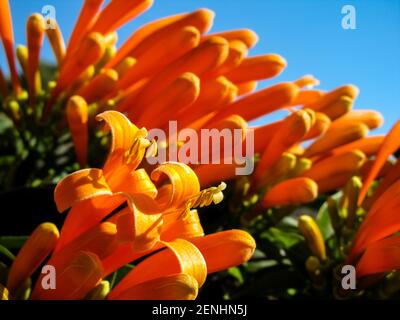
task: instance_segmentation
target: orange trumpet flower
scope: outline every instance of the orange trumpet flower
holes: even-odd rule
[[[11,294],[15,293],[15,292],[24,281],[28,279],[54,249],[59,237],[59,233],[57,227],[50,223],[44,223],[39,225],[28,239],[20,250],[10,269],[7,283],[7,287]]]
[[[30,97],[32,106],[34,103],[34,98],[37,93],[36,91],[35,82],[36,74],[38,71],[40,50],[42,46],[45,29],[45,23],[42,15],[38,14],[32,14],[28,19],[26,28],[27,38],[28,57],[27,74],[27,79],[29,90]]]
[[[245,43],[248,49],[252,48],[258,41],[258,37],[256,33],[253,31],[249,29],[241,29],[239,30],[226,31],[224,32],[216,33],[209,35],[207,35],[203,38],[206,39],[212,36],[219,36],[224,38],[229,41],[232,41],[237,40],[242,42]]]
[[[311,202],[317,198],[318,194],[318,187],[316,183],[312,180],[308,178],[301,178],[288,179],[280,183],[268,190],[266,194],[263,198],[261,203],[264,208],[270,208],[278,206],[283,206],[291,204],[302,204]]]
[[[276,76],[281,73],[286,66],[286,62],[281,56],[274,54],[252,57],[244,59],[242,63],[238,67],[227,73],[225,75],[228,79],[235,83],[241,83],[255,80],[259,80],[266,79]]]
[[[307,157],[313,157],[324,153],[341,146],[352,142],[366,136],[368,132],[368,128],[366,125],[358,123],[351,123],[341,126],[340,128],[330,129],[320,138],[311,144],[306,150],[304,156]]]
[[[57,62],[59,66],[61,66],[66,52],[64,39],[61,31],[59,26],[55,20],[54,19],[50,21],[50,23],[52,27],[46,29],[46,34],[49,40]]]
[[[366,195],[371,184],[390,155],[397,151],[400,146],[400,138],[399,140],[400,132],[400,121],[398,121],[392,128],[385,138],[381,145],[379,150],[376,156],[376,159],[374,164],[371,168],[367,176],[366,177],[359,195],[358,204],[360,205],[363,201]]]
[[[283,153],[302,140],[307,133],[311,128],[315,119],[315,115],[313,111],[309,110],[299,110],[285,119],[264,151],[255,171],[254,177],[255,185],[261,179],[266,171],[271,168],[276,161],[280,158]]]
[[[82,97],[78,96],[74,96],[69,99],[66,110],[68,123],[74,143],[76,155],[79,163],[82,168],[86,166],[87,156],[88,134],[88,109],[86,101]]]
[[[14,38],[12,24],[12,19],[8,0],[4,0],[0,2],[0,10],[1,14],[0,25],[0,36],[3,44],[7,59],[10,71],[12,84],[13,84],[13,88],[15,93],[19,93],[21,90],[16,67],[14,52]]]
[[[397,181],[382,194],[373,204],[356,235],[350,252],[348,258],[348,262],[354,263],[366,249],[372,244],[391,235],[400,230],[400,220],[397,213],[398,213],[400,202],[399,203],[400,185],[400,181]]]

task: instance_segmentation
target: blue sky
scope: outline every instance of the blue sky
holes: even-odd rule
[[[259,89],[277,82],[296,79],[305,74],[312,74],[321,80],[321,88],[330,89],[343,84],[352,83],[358,86],[361,91],[356,103],[358,109],[378,109],[385,117],[385,125],[375,133],[386,132],[400,116],[400,0],[349,0],[345,1],[323,0],[155,0],[154,7],[119,30],[119,44],[129,36],[138,26],[158,18],[203,7],[214,10],[216,15],[213,31],[219,31],[240,28],[251,28],[259,35],[260,41],[251,52],[251,56],[266,53],[278,53],[288,61],[288,66],[279,77],[260,83]],[[67,40],[81,7],[82,0],[10,0],[14,22],[14,30],[16,42],[25,44],[25,20],[32,12],[40,12],[43,5],[53,5],[56,9],[56,17]],[[341,9],[346,4],[352,4],[356,10],[356,30],[344,30],[341,25],[342,16]],[[41,57],[47,60],[54,60],[49,45],[46,40]],[[283,115],[278,113],[260,120],[263,122],[275,119]],[[5,71],[5,57],[0,49],[0,64]]]

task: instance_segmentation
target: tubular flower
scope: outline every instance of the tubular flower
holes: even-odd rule
[[[112,137],[109,155],[102,169],[83,169],[73,173],[59,182],[54,193],[56,205],[60,212],[70,209],[60,233],[52,224],[44,224],[38,227],[19,252],[11,268],[7,285],[12,296],[25,280],[48,258],[46,264],[55,268],[57,286],[53,291],[42,288],[47,275],[41,274],[32,291],[31,299],[82,299],[87,296],[100,297],[91,290],[100,290],[106,276],[127,264],[147,256],[115,287],[107,295],[107,299],[195,299],[208,274],[219,271],[241,264],[251,258],[255,248],[255,242],[249,234],[240,230],[225,231],[205,236],[196,208],[222,202],[225,184],[200,191],[199,182],[193,170],[183,163],[167,162],[155,167],[149,175],[141,165],[147,150],[152,144],[146,137],[148,131],[136,127],[122,114],[115,111],[107,111],[97,116],[97,120],[102,120],[111,131]],[[232,252],[221,260],[221,252]]]
[[[252,177],[252,192],[268,187],[261,182],[268,175],[284,153],[296,147],[299,151],[304,140],[313,140],[302,154],[296,154],[296,160],[321,158],[332,151],[361,140],[368,132],[382,123],[379,113],[370,110],[350,111],[358,94],[358,88],[353,85],[344,85],[328,92],[312,88],[320,82],[309,74],[293,81],[279,83],[255,92],[258,81],[278,76],[286,67],[287,61],[279,54],[264,54],[256,56],[247,56],[259,38],[253,31],[246,29],[209,33],[213,23],[214,13],[206,8],[153,21],[137,29],[120,47],[116,47],[118,28],[147,10],[154,1],[136,0],[126,4],[122,1],[112,1],[102,8],[103,0],[91,0],[84,3],[67,45],[64,44],[61,26],[51,19],[52,28],[44,31],[42,18],[36,14],[29,18],[27,28],[28,45],[26,50],[18,46],[17,54],[29,86],[30,101],[38,100],[35,112],[42,120],[59,118],[57,114],[59,107],[66,109],[65,116],[70,128],[78,162],[83,169],[87,164],[86,151],[90,142],[82,133],[88,131],[87,136],[96,128],[94,117],[106,110],[113,109],[123,112],[131,121],[150,130],[154,128],[167,129],[171,121],[177,121],[177,135],[186,136],[175,146],[170,143],[171,132],[158,142],[159,153],[175,149],[182,154],[189,150],[191,141],[186,134],[188,129],[201,133],[202,129],[234,130],[239,128],[254,135],[246,135],[241,150],[254,141],[254,153],[260,157]],[[237,155],[232,156],[232,148],[224,146],[220,150],[221,156],[212,163],[201,163],[194,161],[187,162],[195,171],[203,187],[219,183],[222,177],[227,180],[235,179],[242,164]],[[43,96],[37,96],[41,79],[37,66],[44,33],[50,42],[58,65],[57,78],[49,84],[52,92]],[[73,96],[80,96],[87,102],[87,129],[72,129],[68,107]],[[290,113],[288,117],[277,122],[254,128],[245,123],[281,109],[287,109]],[[5,1],[2,37],[5,47],[12,49],[12,33],[11,14]],[[205,155],[204,159],[210,160],[214,148],[199,148]],[[246,150],[246,161],[251,163],[255,161],[252,150]],[[12,70],[14,58],[11,50],[8,58]],[[291,172],[290,177],[294,178],[300,174]],[[2,85],[2,94],[6,95],[6,88]],[[236,127],[232,127],[232,119],[236,119]],[[168,156],[166,160],[176,160]]]
[[[326,252],[324,240],[320,230],[314,219],[308,215],[302,215],[298,221],[298,226],[299,230],[306,240],[308,244],[310,249],[313,253],[316,256],[322,261],[326,260]]]
[[[345,225],[345,240],[349,242],[365,211],[369,211],[354,240],[347,260],[356,264],[361,276],[396,268],[398,260],[389,258],[384,262],[371,262],[375,256],[382,260],[385,255],[397,255],[398,235],[397,206],[397,179],[400,174],[398,162],[393,167],[388,159],[399,147],[399,123],[385,136],[367,136],[369,132],[381,126],[384,118],[375,110],[352,110],[360,90],[350,83],[327,91],[315,87],[321,84],[311,74],[256,90],[259,81],[279,76],[287,65],[285,58],[273,53],[251,56],[251,51],[259,37],[251,30],[243,29],[211,33],[214,17],[212,10],[201,9],[159,19],[139,27],[122,44],[118,43],[118,29],[150,8],[153,0],[88,0],[84,1],[70,38],[64,43],[61,25],[53,20],[48,21],[54,28],[46,29],[44,18],[38,14],[30,15],[26,25],[27,46],[19,45],[15,51],[24,79],[20,81],[16,68],[11,14],[8,0],[0,0],[0,35],[7,58],[12,89],[0,69],[0,94],[5,111],[17,130],[25,125],[47,129],[61,141],[68,128],[75,152],[70,168],[81,168],[60,180],[53,194],[59,212],[68,212],[59,234],[53,225],[45,224],[38,227],[20,251],[10,271],[7,288],[0,287],[3,299],[15,297],[45,260],[57,270],[57,289],[43,289],[44,274],[35,283],[31,297],[35,299],[194,299],[208,274],[236,266],[250,259],[255,249],[254,239],[242,230],[230,230],[204,235],[197,208],[222,202],[226,181],[237,180],[231,185],[239,211],[255,207],[252,213],[282,211],[314,201],[320,195],[342,190],[343,201],[339,205],[331,198],[327,201],[335,231]],[[303,215],[299,220],[299,227],[314,256],[309,257],[307,270],[318,280],[325,260],[329,259],[321,231],[312,218]],[[58,63],[53,79],[44,84],[40,68],[40,55],[45,33]],[[110,149],[102,168],[90,163],[101,156],[88,153],[99,143],[104,146],[108,141]],[[136,266],[114,287],[106,277],[131,262]],[[285,111],[287,115],[275,122],[254,126],[250,122],[277,111]],[[375,193],[369,195],[371,184],[381,178]],[[163,160],[156,165],[151,159],[164,155]],[[342,245],[337,255],[348,255]],[[219,143],[210,145],[208,140],[216,137]],[[227,144],[226,136],[235,138]],[[24,91],[19,83],[27,83]],[[212,134],[203,137],[206,129]]]
[[[370,275],[379,274],[383,274],[400,268],[400,245],[399,238],[396,234],[400,229],[400,221],[397,215],[399,204],[398,197],[400,184],[397,180],[383,193],[375,198],[364,220],[360,226],[353,240],[347,259],[346,263],[356,265],[357,277],[361,278]]]

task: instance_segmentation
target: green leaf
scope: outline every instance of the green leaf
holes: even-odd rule
[[[1,245],[0,246],[0,253],[12,261],[16,260],[15,259],[15,256],[5,247]]]
[[[244,279],[242,274],[239,268],[237,267],[233,267],[229,269],[228,270],[228,274],[235,278],[241,284],[245,283],[244,282]]]
[[[9,249],[18,249],[22,247],[22,246],[28,238],[28,236],[1,236],[0,239],[0,245],[1,245]]]
[[[253,273],[260,271],[260,270],[269,268],[274,267],[278,265],[278,263],[276,260],[268,259],[264,259],[266,260],[255,261],[251,261],[251,260],[245,264],[245,267],[248,272]]]
[[[334,230],[332,226],[327,204],[325,201],[322,206],[320,208],[317,214],[316,218],[316,222],[320,229],[323,236],[325,240],[329,238],[334,235]],[[333,199],[337,201],[341,196],[341,192],[338,192],[332,196]]]
[[[261,238],[265,238],[271,241],[272,242],[277,243],[285,249],[288,249],[295,245],[299,242],[303,240],[303,237],[294,230],[292,231],[286,231],[279,229],[275,227],[271,227],[269,230],[262,233]]]
[[[13,126],[13,124],[10,118],[5,115],[5,114],[1,112],[0,115],[0,134],[2,134],[9,128]]]
[[[116,271],[107,278],[107,279],[110,283],[110,287],[112,288],[116,286],[122,279],[126,275],[134,268],[134,266],[130,264],[127,264]]]

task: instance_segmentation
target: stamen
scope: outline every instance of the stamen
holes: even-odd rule
[[[226,183],[221,182],[219,186],[215,187],[211,187],[203,190],[196,195],[193,196],[186,201],[185,209],[179,217],[185,220],[190,213],[190,210],[196,208],[201,207],[208,206],[212,203],[217,204],[223,201],[223,193],[222,191],[226,189]]]

